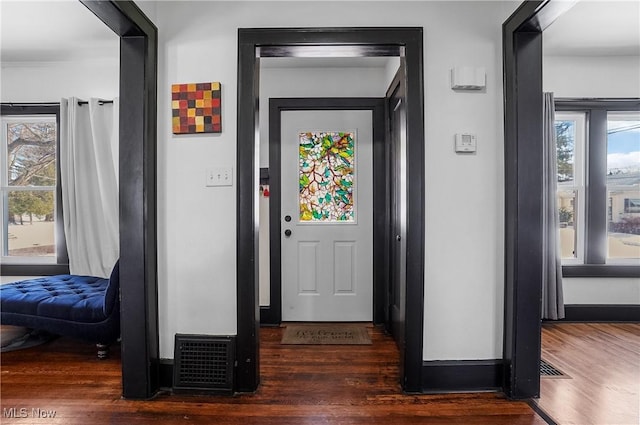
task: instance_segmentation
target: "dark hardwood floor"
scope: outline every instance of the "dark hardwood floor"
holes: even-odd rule
[[[563,425],[640,425],[640,324],[572,323],[559,323],[557,324],[544,324],[542,334],[542,358],[568,375],[571,378],[541,378],[541,397],[535,403],[557,423]]]
[[[261,328],[261,369],[262,383],[257,393],[232,396],[160,395],[149,401],[121,400],[120,364],[118,353],[106,361],[96,360],[93,346],[62,337],[41,347],[2,354],[0,397],[3,416],[0,422],[10,424],[175,424],[241,424],[245,425],[390,424],[541,425],[546,423],[524,402],[510,401],[500,394],[403,395],[398,384],[398,352],[392,339],[376,328],[370,327],[373,346],[302,346],[280,345],[282,328]],[[55,418],[38,418],[36,408],[41,412],[55,411]],[[7,417],[13,411],[17,417],[24,411],[26,418]]]

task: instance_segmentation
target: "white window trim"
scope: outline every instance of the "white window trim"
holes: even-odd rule
[[[573,121],[575,130],[574,151],[574,180],[570,183],[558,183],[558,190],[569,191],[574,191],[575,195],[574,208],[574,219],[576,235],[575,248],[575,258],[562,258],[562,265],[577,265],[584,264],[585,231],[586,225],[585,197],[586,135],[586,113],[582,112],[555,112],[555,121]]]
[[[636,121],[640,120],[640,113],[632,111],[607,111],[607,121],[611,120],[612,118],[618,121]],[[638,265],[638,258],[615,258],[609,257],[609,245],[607,242],[607,251],[606,264],[613,265]],[[626,191],[633,187],[628,186],[612,185],[611,186],[607,185],[607,195],[608,197],[610,192],[619,191]],[[640,191],[638,194],[640,198]],[[607,239],[608,237],[608,230],[607,232]]]
[[[56,202],[56,186],[9,186],[8,181],[8,125],[13,123],[30,122],[56,122],[56,116],[47,114],[31,115],[24,115],[3,115],[1,118],[1,134],[2,140],[0,140],[0,164],[2,164],[0,176],[0,214],[1,218],[0,233],[0,258],[3,264],[57,264],[57,255],[51,256],[13,256],[5,255],[8,249],[8,234],[6,229],[8,229],[8,195],[9,191],[54,191],[54,211],[59,207]]]

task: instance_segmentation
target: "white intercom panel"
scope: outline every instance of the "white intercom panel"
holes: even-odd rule
[[[477,144],[476,135],[468,133],[459,133],[455,135],[455,153],[472,153],[476,152]]]

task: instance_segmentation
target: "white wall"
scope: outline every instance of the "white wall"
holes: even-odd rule
[[[65,62],[34,62],[12,63],[3,62],[1,66],[0,83],[0,102],[59,102],[61,98],[74,96],[84,99],[95,97],[106,99],[112,99],[119,94],[119,59],[112,59],[71,61]]]
[[[639,279],[635,278],[565,278],[563,282],[565,304],[640,304],[640,286]]]
[[[554,92],[555,97],[596,98],[609,98],[640,97],[640,56],[544,56],[543,65],[543,84],[544,90]]]
[[[640,56],[545,56],[543,63],[543,90],[554,92],[555,97],[594,98],[640,98]],[[640,304],[640,279],[624,278],[563,278],[565,304]]]
[[[390,57],[385,67],[385,72],[386,86],[389,87],[394,78],[401,64],[399,57]]]
[[[204,169],[216,165],[236,165],[237,29],[254,27],[355,26],[415,26],[424,28],[426,155],[426,242],[424,359],[489,359],[502,357],[503,293],[503,160],[501,66],[501,24],[509,13],[501,2],[259,2],[158,2],[156,12],[160,38],[159,59],[158,205],[160,344],[162,357],[172,357],[174,333],[236,334],[236,188],[205,188]],[[171,134],[169,90],[172,83],[213,81],[222,81],[223,131],[220,135],[175,136]],[[454,65],[484,66],[487,70],[487,90],[479,93],[457,93],[449,90],[448,71]],[[452,151],[455,132],[472,131],[478,136],[478,153],[461,157]]]

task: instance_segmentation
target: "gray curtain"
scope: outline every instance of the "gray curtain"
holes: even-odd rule
[[[544,93],[543,133],[543,254],[542,311],[542,318],[555,320],[565,318],[562,282],[562,276],[559,225],[559,217],[557,203],[557,177],[556,144],[554,103],[553,93]]]

